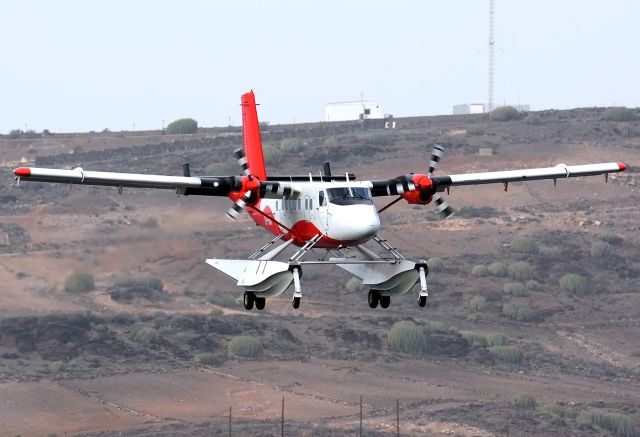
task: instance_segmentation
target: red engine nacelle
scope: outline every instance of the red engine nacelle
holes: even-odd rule
[[[427,175],[421,174],[414,174],[412,181],[416,188],[414,190],[403,192],[402,197],[410,204],[416,204],[425,205],[431,202],[433,191],[433,185],[431,180]]]
[[[258,195],[260,188],[260,181],[254,176],[243,175],[241,179],[241,183],[242,185],[240,191],[233,191],[229,192],[229,198],[234,202],[243,197],[247,191],[251,193],[248,203],[253,204],[258,200]]]

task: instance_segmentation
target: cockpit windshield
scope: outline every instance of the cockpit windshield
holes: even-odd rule
[[[372,203],[370,189],[363,187],[338,187],[334,188],[328,188],[327,190],[328,199],[330,203],[338,205],[345,205],[364,204],[371,205]]]

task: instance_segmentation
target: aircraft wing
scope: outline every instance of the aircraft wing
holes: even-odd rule
[[[107,172],[95,171],[86,171],[79,167],[71,170],[28,167],[21,167],[14,170],[16,179],[27,181],[106,186],[113,186],[120,189],[124,187],[166,189],[176,190],[177,193],[185,195],[226,196],[231,192],[237,192],[242,190],[242,176],[207,176],[199,177]],[[287,182],[273,181],[260,182],[258,191],[260,198],[297,199],[301,191],[299,184]]]
[[[551,179],[555,180],[565,178],[585,176],[604,175],[623,171],[627,168],[623,163],[601,163],[599,164],[591,164],[570,166],[563,164],[559,164],[553,167],[489,172],[461,174],[457,174],[445,176],[435,176],[431,179],[437,182],[437,191],[442,191],[447,188],[453,186],[474,185],[496,183],[505,183],[521,181]]]

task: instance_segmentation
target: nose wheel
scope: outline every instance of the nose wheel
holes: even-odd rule
[[[427,302],[427,296],[420,295],[419,298],[418,303],[419,307],[425,307]]]
[[[300,306],[301,301],[301,297],[293,297],[292,301],[292,305],[294,309],[298,309]]]

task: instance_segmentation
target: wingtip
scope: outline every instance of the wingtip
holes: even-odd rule
[[[620,162],[618,163],[619,171],[622,172],[626,171],[626,165],[624,163]]]
[[[30,168],[26,167],[18,167],[20,168],[16,168],[14,171],[15,176],[22,177],[28,177],[31,175],[31,171]]]

